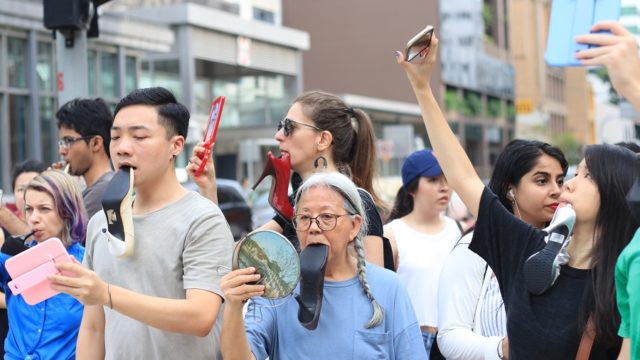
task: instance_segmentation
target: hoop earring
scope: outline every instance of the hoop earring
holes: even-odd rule
[[[314,161],[314,168],[317,169],[321,166],[322,166],[322,169],[326,169],[328,167],[328,163],[325,157],[321,156],[318,156]],[[322,165],[318,164],[321,162],[319,161],[322,161]]]

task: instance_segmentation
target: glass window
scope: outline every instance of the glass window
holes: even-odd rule
[[[211,102],[213,101],[214,97],[210,95],[209,91],[208,91],[211,87],[209,79],[203,78],[196,78],[194,86],[195,110],[197,113],[208,114],[210,110],[211,106]],[[226,99],[225,102],[226,105]]]
[[[117,69],[117,59],[116,54],[108,53],[101,53],[100,58],[100,88],[101,92],[100,95],[104,97],[110,97],[114,98],[118,96],[117,91],[117,78],[118,74]]]
[[[12,37],[8,37],[7,65],[8,75],[8,82],[9,86],[14,87],[26,88],[27,86],[26,50],[26,40]]]
[[[55,113],[55,101],[53,97],[40,97],[40,109],[41,137],[43,156],[43,161],[47,164],[55,162],[58,158],[57,147],[57,137]]]
[[[265,74],[261,75],[243,76],[235,78],[226,78],[222,80],[215,79],[213,83],[213,96],[224,94],[227,98],[225,105],[225,121],[220,124],[225,127],[244,126],[254,126],[275,125],[277,121],[283,118],[294,96],[295,78],[290,76]]]
[[[28,114],[28,96],[16,95],[9,95],[9,117],[11,149],[11,163],[14,164],[27,158],[26,144],[26,135],[27,137],[26,125]]]
[[[125,90],[128,94],[137,88],[136,84],[136,80],[137,76],[136,75],[137,71],[136,66],[136,58],[132,56],[125,56]]]
[[[255,20],[257,20],[273,24],[275,21],[274,13],[271,11],[255,7],[254,6],[253,11],[253,16]]]
[[[88,58],[88,84],[89,90],[88,88],[89,95],[93,96],[97,96],[98,93],[97,88],[97,51],[89,49],[87,54]]]
[[[40,91],[50,92],[54,90],[53,73],[53,66],[54,62],[53,57],[53,47],[51,43],[43,42],[38,42],[37,49],[37,59],[36,70],[38,78],[38,87]]]
[[[153,86],[161,86],[166,88],[173,92],[173,93],[179,101],[183,101],[181,87],[179,71],[179,65],[178,60],[158,60],[153,63],[153,70],[151,73],[149,84]]]

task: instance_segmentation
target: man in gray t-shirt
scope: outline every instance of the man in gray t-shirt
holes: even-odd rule
[[[220,278],[229,271],[233,240],[232,234],[219,208],[199,195],[188,191],[179,184],[175,172],[175,158],[183,149],[188,127],[189,112],[168,90],[161,88],[138,89],[122,99],[115,109],[115,117],[111,131],[111,154],[115,169],[130,166],[134,174],[135,198],[132,209],[135,240],[133,254],[127,257],[115,257],[107,249],[106,216],[94,216],[88,226],[84,267],[77,264],[59,264],[58,269],[69,272],[71,276],[53,276],[55,288],[76,298],[85,305],[77,346],[77,357],[88,359],[214,359],[219,358],[219,328],[223,296],[219,286]]]

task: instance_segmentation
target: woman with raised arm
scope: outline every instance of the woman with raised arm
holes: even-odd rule
[[[508,345],[505,309],[497,278],[484,260],[468,248],[474,233],[468,233],[458,243],[446,260],[442,270],[438,295],[438,347],[445,358],[452,360],[471,360],[498,359],[498,346],[502,347],[502,354],[508,354]],[[499,199],[503,206],[517,217],[540,230],[551,220],[557,206],[568,163],[560,150],[546,143],[538,141],[517,139],[512,141],[506,146],[497,159],[488,187]]]
[[[418,323],[406,291],[395,274],[365,261],[362,241],[366,235],[367,212],[356,186],[344,175],[335,172],[314,174],[304,182],[296,193],[294,224],[302,248],[320,244],[328,247],[328,258],[324,276],[323,301],[316,330],[308,330],[298,320],[298,303],[289,297],[283,304],[276,304],[259,296],[264,294],[264,285],[255,285],[261,276],[252,267],[232,271],[223,277],[221,285],[226,301],[221,339],[221,349],[225,360],[242,359],[357,359],[426,359],[426,353],[422,344]],[[243,320],[243,303],[249,299],[248,310]],[[358,255],[353,258],[349,249],[352,245]],[[301,291],[299,284],[295,292]]]
[[[568,254],[568,263],[563,256],[555,257],[539,270],[554,275],[561,264],[555,284],[551,275],[537,281],[548,281],[549,288],[541,292],[532,290],[525,278],[530,278],[524,269],[529,258],[539,259],[540,254],[546,255],[556,242],[545,242],[546,233],[520,220],[506,209],[495,194],[483,184],[440,110],[429,84],[432,68],[436,60],[438,40],[434,37],[427,55],[412,63],[407,63],[399,52],[396,60],[404,69],[416,95],[431,142],[449,183],[477,218],[476,228],[469,248],[481,256],[494,271],[502,292],[507,313],[507,329],[509,336],[509,354],[498,354],[513,359],[569,359],[577,357],[579,343],[590,344],[591,335],[595,335],[590,352],[590,359],[614,359],[619,352],[621,340],[616,334],[620,319],[616,307],[614,278],[615,260],[638,227],[638,222],[628,216],[630,209],[624,197],[638,177],[640,165],[635,154],[626,149],[611,145],[594,145],[586,148],[585,157],[579,164],[576,176],[565,184],[558,200],[560,207],[572,205],[576,215],[572,236],[560,236],[561,255]]]

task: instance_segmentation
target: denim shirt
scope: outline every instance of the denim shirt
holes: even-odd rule
[[[35,305],[30,305],[26,303],[21,295],[14,296],[8,286],[8,282],[12,280],[3,264],[11,257],[0,252],[0,278],[4,289],[9,317],[9,332],[5,341],[5,359],[74,359],[78,334],[83,310],[83,305],[72,297],[65,294],[59,294]],[[77,243],[67,248],[68,253],[81,262],[84,255],[84,247]],[[36,246],[35,241],[28,246]]]

